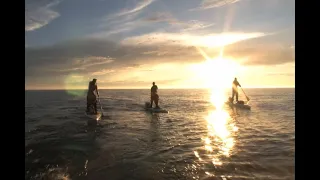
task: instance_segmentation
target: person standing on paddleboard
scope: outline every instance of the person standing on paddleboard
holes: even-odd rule
[[[232,84],[232,103],[234,100],[234,96],[236,96],[236,102],[238,102],[238,86],[241,87],[240,83],[237,81],[237,78],[234,78],[234,80]]]
[[[94,108],[94,112],[92,113],[97,114],[97,98],[95,94],[94,93],[95,91],[97,95],[99,98],[99,94],[96,82],[97,80],[98,79],[93,79],[93,80],[89,82],[89,85],[87,95],[87,108],[86,112],[89,113],[90,113],[90,106],[92,105]]]
[[[155,82],[151,83],[154,85],[151,87],[151,101],[150,108],[152,108],[153,102],[154,100],[156,107],[156,108],[160,108],[158,105],[159,97],[157,93],[158,88],[156,84],[155,86]]]

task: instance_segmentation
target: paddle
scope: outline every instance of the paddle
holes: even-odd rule
[[[100,101],[100,97],[98,95],[98,100],[100,107],[102,115],[103,116],[104,116],[102,106]]]
[[[246,97],[247,101],[250,101],[250,99],[246,94],[242,88],[243,87],[240,87],[242,91]]]

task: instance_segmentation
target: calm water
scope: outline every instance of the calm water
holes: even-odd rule
[[[100,90],[101,101],[105,115],[97,125],[87,126],[87,118],[84,114],[85,106],[85,96],[83,91],[26,91],[25,118],[25,161],[26,165],[25,174],[26,179],[78,179],[103,180],[134,179],[138,180],[151,179],[270,179],[294,179],[295,113],[295,96],[294,89],[249,89],[245,91],[250,98],[251,111],[243,110],[233,110],[227,107],[222,110],[217,110],[210,101],[210,92],[206,90],[160,90],[160,106],[167,109],[171,113],[154,115],[143,111],[144,102],[149,100],[149,90]]]

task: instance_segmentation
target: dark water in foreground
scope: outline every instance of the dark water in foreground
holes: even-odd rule
[[[170,114],[163,114],[153,115],[142,110],[143,104],[149,97],[149,90],[104,90],[100,92],[102,106],[106,115],[96,126],[87,126],[87,118],[84,114],[85,106],[85,97],[81,91],[26,91],[25,118],[25,179],[46,179],[103,180],[134,179],[138,180],[151,179],[283,179],[294,179],[295,111],[295,104],[294,89],[249,89],[245,91],[250,97],[252,110],[232,110],[227,107],[221,111],[215,110],[210,101],[210,93],[206,90],[160,90],[160,106],[169,110]]]

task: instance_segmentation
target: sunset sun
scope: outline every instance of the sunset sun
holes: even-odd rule
[[[238,75],[241,67],[238,63],[230,59],[224,58],[222,56],[212,59],[206,57],[206,61],[202,63],[193,66],[193,70],[196,76],[205,83],[207,88],[210,89],[211,93],[210,102],[217,108],[222,108],[222,106],[226,100],[228,91],[231,87],[232,82],[234,78]]]

